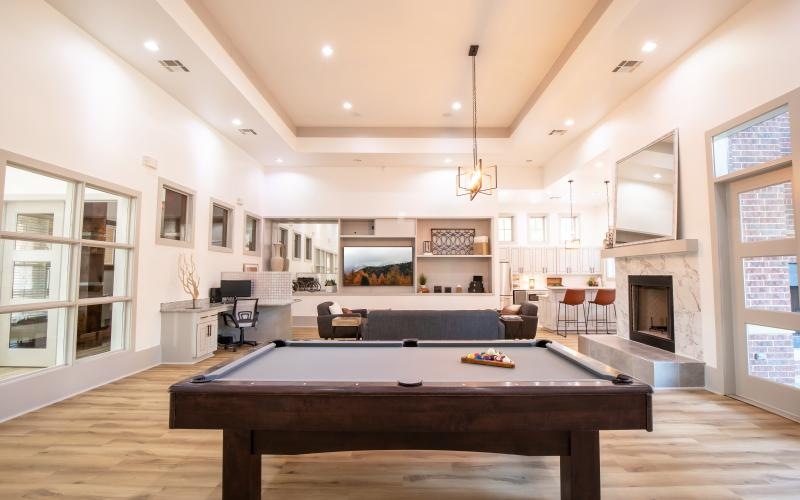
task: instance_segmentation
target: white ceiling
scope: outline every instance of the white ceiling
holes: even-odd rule
[[[470,160],[470,61],[465,51],[472,42],[481,45],[478,57],[479,126],[484,128],[478,149],[486,164],[534,170],[536,179],[543,178],[538,168],[663,70],[738,9],[748,0],[436,0],[336,0],[236,0],[47,0],[56,8],[266,166],[429,166],[466,165]],[[593,189],[611,175],[615,158],[598,158],[569,172],[544,172],[553,185],[538,187],[564,193],[568,176]],[[191,69],[191,73],[168,73],[158,65],[157,59],[180,59]],[[611,69],[624,58],[645,60],[633,74],[611,73]],[[242,136],[230,122],[233,117],[242,118],[243,127],[256,129],[258,136]],[[576,120],[565,136],[547,136],[551,129],[562,128],[567,117]],[[156,39],[162,48],[158,54],[147,53],[141,45],[146,39]],[[639,51],[645,40],[656,40],[659,49],[648,55]],[[442,116],[456,98],[465,106],[451,117]],[[327,42],[336,50],[330,60],[321,57],[320,48]],[[342,100],[350,100],[359,116],[346,113],[341,107]]]
[[[239,0],[233,9],[229,0],[193,0],[189,2],[211,26],[215,36],[225,35],[297,127],[471,127],[471,63],[467,53],[470,44],[480,43],[477,61],[480,126],[508,128],[592,7],[596,0],[553,1],[549,0],[368,0],[307,0],[290,2],[283,0]],[[329,43],[335,50],[330,58],[321,57],[321,47]],[[460,112],[452,112],[450,105],[455,100],[464,104]],[[350,113],[342,109],[343,100],[354,103]],[[211,16],[210,22],[201,9]]]

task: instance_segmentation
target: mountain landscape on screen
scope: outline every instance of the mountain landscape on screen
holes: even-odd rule
[[[413,286],[413,255],[411,247],[344,247],[343,251],[344,261],[344,267],[343,286]]]

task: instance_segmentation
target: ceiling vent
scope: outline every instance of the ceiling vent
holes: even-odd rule
[[[611,71],[613,72],[630,73],[634,71],[641,65],[643,61],[633,60],[623,60]]]
[[[185,66],[184,66],[182,62],[178,60],[159,60],[160,65],[165,69],[170,72],[189,72],[190,70]]]
[[[558,135],[565,135],[567,131],[568,130],[562,129],[553,129],[547,134],[551,136]]]
[[[242,129],[238,129],[239,132],[244,135],[257,135],[256,131],[254,129],[248,128],[244,128]]]

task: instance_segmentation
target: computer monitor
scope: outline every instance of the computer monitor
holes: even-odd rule
[[[220,286],[222,299],[239,297],[251,297],[252,289],[252,282],[249,280],[221,280]]]

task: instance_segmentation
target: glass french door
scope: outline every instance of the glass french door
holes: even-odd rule
[[[736,396],[800,419],[800,305],[798,297],[798,270],[797,265],[800,248],[798,241],[797,188],[792,182],[792,166],[731,182],[728,188],[728,202],[731,275],[733,285],[734,343]]]

